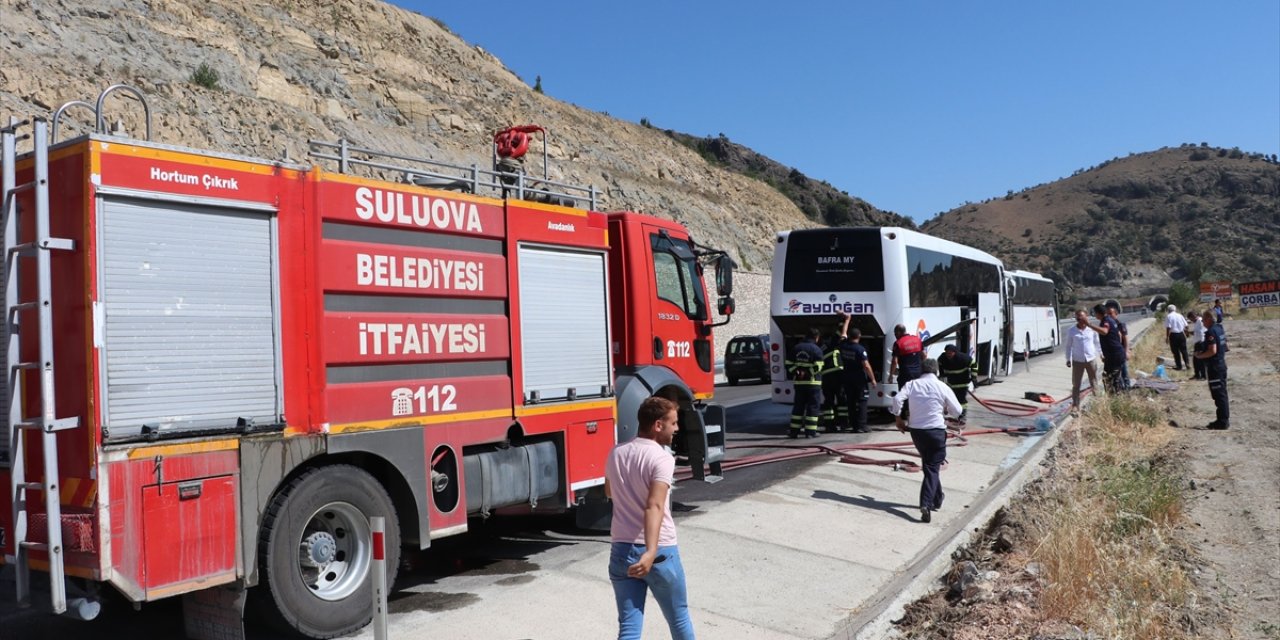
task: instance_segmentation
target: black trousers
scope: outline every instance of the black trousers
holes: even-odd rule
[[[1197,379],[1207,379],[1207,367],[1205,361],[1201,359],[1192,358],[1194,377]],[[1198,350],[1201,348],[1202,343],[1198,342],[1195,346]]]
[[[822,409],[821,424],[829,430],[833,430],[839,422],[837,418],[838,409],[842,404],[841,394],[843,378],[842,371],[833,371],[824,374],[822,380]]]
[[[922,509],[936,510],[941,509],[945,495],[941,487],[939,474],[941,466],[946,460],[946,429],[909,429],[912,440],[921,457],[923,476],[920,492],[920,505]]]
[[[817,432],[819,419],[822,411],[822,394],[821,387],[817,384],[795,384],[793,406],[790,426],[792,430],[807,430]]]
[[[1229,402],[1227,388],[1227,367],[1211,360],[1205,363],[1210,393],[1215,404],[1217,421],[1224,425],[1229,423]]]
[[[854,430],[862,430],[867,429],[868,406],[868,394],[869,388],[865,379],[855,380],[849,380],[847,376],[842,388],[849,424]]]
[[[1176,369],[1182,369],[1190,363],[1191,359],[1188,354],[1186,337],[1182,332],[1169,334],[1169,344],[1173,354]]]
[[[1123,390],[1122,371],[1125,364],[1125,354],[1121,352],[1112,353],[1104,352],[1104,367],[1103,380],[1105,389],[1108,394],[1116,393],[1118,391]]]

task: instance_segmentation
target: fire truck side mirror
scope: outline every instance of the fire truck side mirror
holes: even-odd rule
[[[729,316],[734,313],[735,305],[734,299],[730,296],[720,297],[718,301],[718,311],[721,316]]]
[[[733,291],[733,272],[734,264],[732,259],[727,255],[722,255],[717,258],[715,265],[715,269],[717,290],[717,295],[722,296],[731,296]],[[721,305],[723,309],[724,302],[722,299]],[[732,300],[730,300],[730,309],[732,306]]]

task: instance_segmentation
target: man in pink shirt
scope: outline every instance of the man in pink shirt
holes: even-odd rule
[[[678,552],[675,525],[671,516],[670,490],[674,480],[675,459],[664,447],[670,445],[678,428],[678,407],[673,401],[653,396],[643,402],[638,412],[638,434],[633,440],[615,446],[607,461],[605,491],[613,502],[609,572],[615,594],[619,624],[618,640],[640,640],[647,592],[651,590],[668,624],[673,639],[691,640],[695,637],[688,609],[685,576]]]

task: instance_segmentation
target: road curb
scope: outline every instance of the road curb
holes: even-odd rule
[[[1069,416],[1061,424],[1051,429],[1013,467],[994,482],[992,491],[987,492],[966,510],[969,515],[953,521],[940,533],[933,534],[935,541],[929,545],[892,581],[881,588],[878,596],[844,622],[841,628],[829,638],[833,640],[874,640],[899,636],[892,621],[902,618],[906,606],[940,588],[939,581],[953,566],[952,554],[955,550],[974,541],[997,511],[1006,505],[1029,482],[1041,475],[1041,462],[1056,445],[1064,431],[1074,426],[1075,420]]]

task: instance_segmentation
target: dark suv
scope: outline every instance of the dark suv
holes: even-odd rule
[[[769,335],[740,335],[731,339],[726,347],[724,371],[730,385],[736,385],[740,379],[759,379],[765,382],[770,381],[769,362]]]

